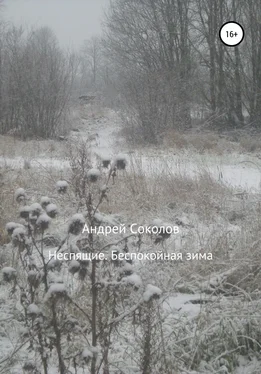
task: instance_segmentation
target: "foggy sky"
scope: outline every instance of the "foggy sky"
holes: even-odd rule
[[[109,3],[109,0],[3,0],[4,6],[2,10],[5,19],[10,21],[17,25],[25,24],[24,25],[37,27],[42,26],[48,26],[52,28],[62,46],[67,47],[79,48],[84,40],[101,32],[101,21],[104,10]]]

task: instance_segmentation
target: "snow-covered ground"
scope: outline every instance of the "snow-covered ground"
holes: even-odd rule
[[[134,166],[138,161],[139,167],[135,172],[143,172],[148,175],[153,175],[162,173],[183,175],[195,177],[204,171],[208,172],[216,179],[226,184],[243,190],[245,189],[251,192],[255,192],[260,189],[261,181],[261,162],[257,157],[243,154],[232,153],[219,156],[208,153],[202,155],[190,150],[183,151],[179,153],[172,149],[138,149],[132,150],[126,144],[123,138],[119,133],[121,126],[117,113],[108,110],[105,117],[100,118],[97,120],[90,120],[82,119],[82,124],[78,132],[72,131],[68,139],[77,140],[91,138],[90,144],[92,152],[102,158],[106,156],[112,157],[118,153],[125,153],[127,158]],[[46,155],[39,155],[29,160],[31,167],[39,167],[61,169],[68,168],[70,164],[68,160]],[[12,158],[8,157],[0,156],[0,166],[12,168],[23,168],[25,162],[25,158],[21,156]]]
[[[242,299],[241,294],[233,296],[221,294],[225,289],[219,294],[219,288],[226,277],[232,276],[240,269],[242,257],[228,269],[230,261],[230,249],[233,256],[233,246],[240,249],[239,240],[248,240],[247,232],[243,232],[243,223],[238,221],[229,223],[223,209],[223,215],[213,212],[215,219],[202,222],[197,214],[178,210],[184,207],[181,202],[181,207],[171,211],[166,219],[174,221],[177,217],[181,223],[181,234],[168,241],[168,251],[182,252],[185,242],[187,251],[197,252],[203,249],[215,248],[215,239],[218,251],[224,254],[214,254],[217,258],[217,270],[211,270],[211,276],[205,276],[204,267],[211,266],[205,263],[197,274],[197,286],[189,277],[188,269],[193,271],[193,266],[197,267],[199,263],[186,268],[184,263],[183,278],[181,287],[172,286],[172,282],[166,286],[166,274],[179,274],[175,263],[172,268],[156,267],[149,270],[150,274],[146,274],[148,265],[139,264],[143,277],[150,276],[149,281],[161,282],[160,289],[153,285],[145,291],[145,298],[157,289],[161,300],[166,319],[163,327],[169,332],[171,355],[177,353],[185,360],[190,360],[189,355],[185,356],[185,352],[194,352],[195,356],[199,346],[204,347],[208,339],[216,339],[212,347],[214,352],[212,357],[208,359],[214,369],[219,358],[221,370],[216,371],[203,368],[199,372],[191,369],[183,374],[218,373],[226,374],[222,369],[223,356],[230,357],[229,348],[225,347],[221,357],[213,347],[222,343],[224,331],[228,330],[227,335],[235,334],[235,340],[247,324],[253,325],[259,314],[259,300],[251,303]],[[250,193],[260,192],[261,173],[260,160],[254,156],[232,153],[219,156],[212,154],[198,154],[188,150],[177,153],[174,149],[141,148],[132,150],[120,135],[121,126],[117,113],[108,110],[105,116],[95,119],[82,119],[78,130],[70,133],[69,139],[78,143],[82,139],[91,139],[89,143],[95,166],[97,155],[101,158],[109,156],[113,157],[119,153],[125,153],[129,164],[127,170],[144,173],[147,177],[165,174],[197,177],[206,171],[218,181],[242,191],[246,190]],[[0,290],[0,350],[4,358],[14,351],[18,333],[22,333],[22,325],[19,321],[19,315],[22,310],[8,301],[7,289]],[[27,160],[31,168],[64,169],[70,166],[67,158],[50,157],[46,154],[39,154]],[[242,356],[235,374],[259,374],[260,364],[255,357]],[[16,169],[25,167],[25,160],[22,155],[18,157],[0,157],[0,166]],[[138,285],[142,284],[141,277],[133,274],[124,278],[126,283]],[[128,331],[126,331],[126,340],[120,340],[118,356],[125,354]],[[12,319],[15,311],[17,317],[12,330],[7,330],[5,321]],[[189,347],[185,345],[183,353],[178,351],[184,347],[175,342],[188,342]],[[19,374],[19,362],[11,374]],[[20,358],[26,360],[27,352],[22,350]],[[57,374],[56,369],[50,367],[49,374]],[[239,317],[234,318],[238,310],[237,305],[241,308]],[[59,229],[64,230],[64,221],[61,220]],[[149,252],[151,244],[146,243],[147,237],[144,244]],[[251,196],[255,205],[258,194]],[[241,200],[236,198],[235,204],[241,206]],[[66,284],[68,288],[75,286],[75,280],[73,285]],[[249,243],[252,251],[255,243]],[[161,294],[161,289],[168,290]],[[135,371],[125,371],[131,374]],[[177,333],[177,338],[172,336]]]

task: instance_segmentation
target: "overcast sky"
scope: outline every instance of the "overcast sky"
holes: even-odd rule
[[[97,35],[101,30],[101,20],[104,10],[109,3],[109,0],[3,0],[4,7],[3,9],[4,17],[17,25],[25,24],[35,26],[48,26],[52,28],[60,42],[62,46],[79,48],[83,41],[89,38],[93,35]]]

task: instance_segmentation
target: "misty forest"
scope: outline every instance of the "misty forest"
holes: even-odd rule
[[[100,34],[84,37],[79,48],[65,48],[51,27],[20,25],[7,21],[3,15],[8,2],[2,1],[0,7],[0,374],[261,374],[261,45],[261,0],[111,0],[103,11]],[[222,43],[219,33],[221,25],[234,20],[244,28],[244,40],[233,48]]]

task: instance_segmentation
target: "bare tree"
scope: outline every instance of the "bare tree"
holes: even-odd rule
[[[55,37],[51,30],[47,28],[36,29],[26,34],[22,29],[12,28],[5,33],[5,50],[3,58],[5,62],[5,77],[3,91],[5,99],[4,109],[4,117],[2,117],[2,132],[4,132],[15,129],[23,139],[30,137],[39,137],[44,138],[56,136],[64,124],[69,107],[69,102],[75,71],[75,59],[73,55],[65,54],[59,47]]]
[[[148,97],[147,106],[150,105],[150,111],[164,112],[163,126],[158,126],[157,132],[153,130],[158,119],[158,114],[153,124],[153,117],[147,118],[147,114],[140,112],[143,106],[136,106],[135,110],[138,117],[138,122],[143,130],[147,129],[144,134],[151,130],[150,138],[155,140],[156,133],[167,127],[184,128],[190,126],[190,107],[193,70],[191,59],[191,47],[188,40],[190,12],[189,7],[191,0],[183,1],[171,0],[165,1],[161,0],[156,2],[151,0],[136,1],[118,0],[113,3],[107,15],[104,45],[110,58],[116,64],[121,73],[123,85],[122,92],[128,91],[129,82],[133,88],[135,84],[136,100],[145,92]],[[163,82],[166,86],[166,96],[174,93],[171,108],[169,99],[164,110],[164,99],[160,99],[161,91],[158,96],[160,101],[155,100],[155,93],[158,89],[158,82],[162,76],[169,77]],[[172,114],[172,122],[166,122],[166,111]],[[153,80],[157,83],[153,87]]]
[[[192,41],[193,47],[197,52],[200,63],[204,68],[209,77],[208,84],[203,86],[202,94],[206,105],[210,108],[212,115],[217,118],[216,122],[220,125],[222,123],[226,126],[242,126],[244,121],[243,116],[242,73],[242,59],[241,46],[231,49],[223,45],[219,38],[218,32],[220,28],[227,20],[234,19],[241,23],[242,15],[242,2],[222,1],[211,2],[207,0],[196,0],[193,5],[194,19],[192,27],[195,37]]]
[[[99,38],[97,37],[93,37],[90,39],[85,41],[84,44],[82,51],[83,65],[86,70],[86,72],[90,71],[89,72],[91,76],[91,84],[95,90],[98,78],[99,70],[101,63],[101,42]]]
[[[241,69],[242,80],[245,82],[243,86],[246,99],[246,107],[250,116],[250,120],[256,127],[260,127],[261,109],[261,49],[260,45],[261,39],[261,2],[250,0],[242,3],[243,9],[243,16],[244,22],[248,31],[248,36],[245,41],[245,46],[244,65]]]

